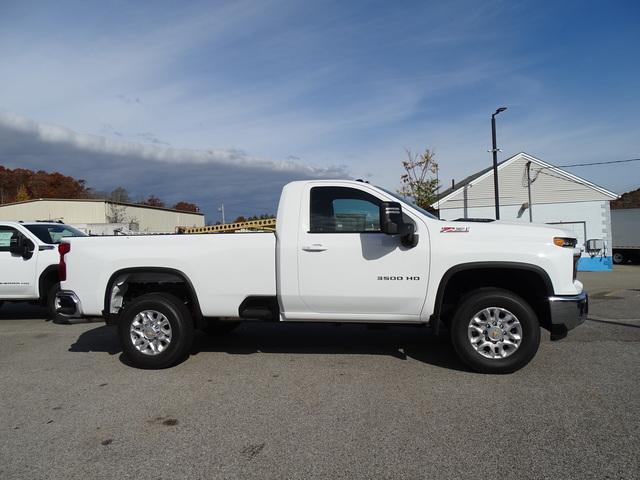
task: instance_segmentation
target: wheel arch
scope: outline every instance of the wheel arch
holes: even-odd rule
[[[189,277],[183,272],[176,269],[165,267],[131,267],[115,271],[110,277],[107,283],[104,296],[104,306],[103,315],[108,323],[113,323],[119,312],[112,312],[113,291],[117,283],[138,283],[142,284],[149,283],[167,282],[175,279],[179,283],[184,284],[189,300],[191,301],[193,318],[196,328],[200,328],[203,323],[203,318],[197,294]]]
[[[51,286],[59,282],[58,268],[57,264],[55,265],[50,265],[45,268],[40,275],[38,281],[38,297],[41,302],[46,301],[46,297]]]
[[[547,271],[536,265],[517,262],[498,262],[472,262],[455,265],[447,270],[439,283],[434,306],[434,312],[431,318],[434,323],[434,330],[438,332],[442,322],[446,319],[449,313],[446,302],[458,295],[462,295],[478,288],[487,287],[500,287],[520,295],[529,302],[539,318],[541,325],[545,326],[549,317],[548,304],[545,297],[553,296],[554,292],[553,285]],[[471,285],[464,282],[477,281],[479,275],[486,275],[478,282]],[[519,282],[513,282],[514,276],[518,276]],[[530,291],[525,287],[533,287]]]

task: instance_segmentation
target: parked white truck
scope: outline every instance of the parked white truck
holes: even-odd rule
[[[100,316],[117,326],[124,354],[136,367],[165,368],[183,359],[189,353],[196,328],[220,333],[231,329],[244,320],[295,322],[348,322],[429,325],[437,332],[443,324],[449,329],[455,349],[463,361],[480,372],[502,373],[515,371],[530,362],[539,347],[541,325],[550,330],[554,340],[585,320],[589,303],[580,282],[576,280],[577,241],[556,228],[523,224],[456,222],[442,221],[382,189],[360,181],[298,181],[285,186],[280,199],[275,233],[251,233],[83,238],[66,239],[59,247],[62,289],[57,296],[58,313],[71,317]]]
[[[73,236],[85,236],[85,234],[70,226],[57,222],[45,222],[41,221],[25,222],[12,222],[0,221],[0,306],[5,302],[25,301],[48,306],[50,318],[55,317],[55,308],[54,304],[55,294],[59,288],[58,268],[59,256],[56,246],[63,238]]]
[[[611,210],[612,238],[613,242],[612,251],[614,264],[623,264],[629,261],[640,262],[640,208],[630,208],[628,209],[617,209]]]

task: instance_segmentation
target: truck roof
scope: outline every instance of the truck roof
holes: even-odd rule
[[[29,221],[0,221],[0,225],[9,225],[14,226],[21,225],[25,226],[30,225],[63,225],[64,223],[60,221],[46,220],[48,221],[36,220]]]

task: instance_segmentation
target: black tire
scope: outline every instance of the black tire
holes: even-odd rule
[[[186,358],[192,346],[194,337],[194,324],[190,313],[183,301],[173,295],[166,293],[149,293],[134,299],[125,309],[118,323],[118,333],[122,346],[124,356],[126,361],[133,366],[146,369],[160,369],[170,367],[180,362]],[[131,326],[139,313],[149,310],[157,312],[165,316],[171,326],[171,340],[163,351],[155,354],[146,354],[138,350],[132,341]]]
[[[60,290],[60,283],[56,283],[50,287],[47,293],[46,302],[47,318],[55,323],[60,324],[70,324],[69,320],[63,316],[56,313],[55,300],[56,293]]]
[[[229,333],[238,327],[242,323],[239,321],[230,321],[208,320],[201,329],[207,334],[213,336],[221,336],[225,335]]]
[[[623,264],[626,260],[626,259],[623,253],[619,252],[614,252],[613,255],[613,263],[616,264]]]
[[[527,365],[535,355],[538,349],[540,341],[540,329],[539,322],[535,313],[527,302],[519,296],[507,290],[495,288],[484,288],[473,292],[462,300],[451,322],[450,332],[453,345],[461,360],[474,370],[483,373],[489,373],[498,374],[511,373]],[[497,307],[506,310],[514,315],[520,323],[522,331],[520,343],[517,349],[504,358],[487,358],[480,353],[472,346],[468,333],[471,320],[478,312],[489,307]],[[491,347],[487,347],[482,351],[491,352]]]

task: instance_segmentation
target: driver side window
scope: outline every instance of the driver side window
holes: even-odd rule
[[[380,232],[380,200],[374,196],[360,190],[346,187],[312,187],[310,194],[310,233],[371,233]]]
[[[9,252],[12,238],[16,241],[20,234],[14,228],[6,226],[0,226],[0,252]]]

